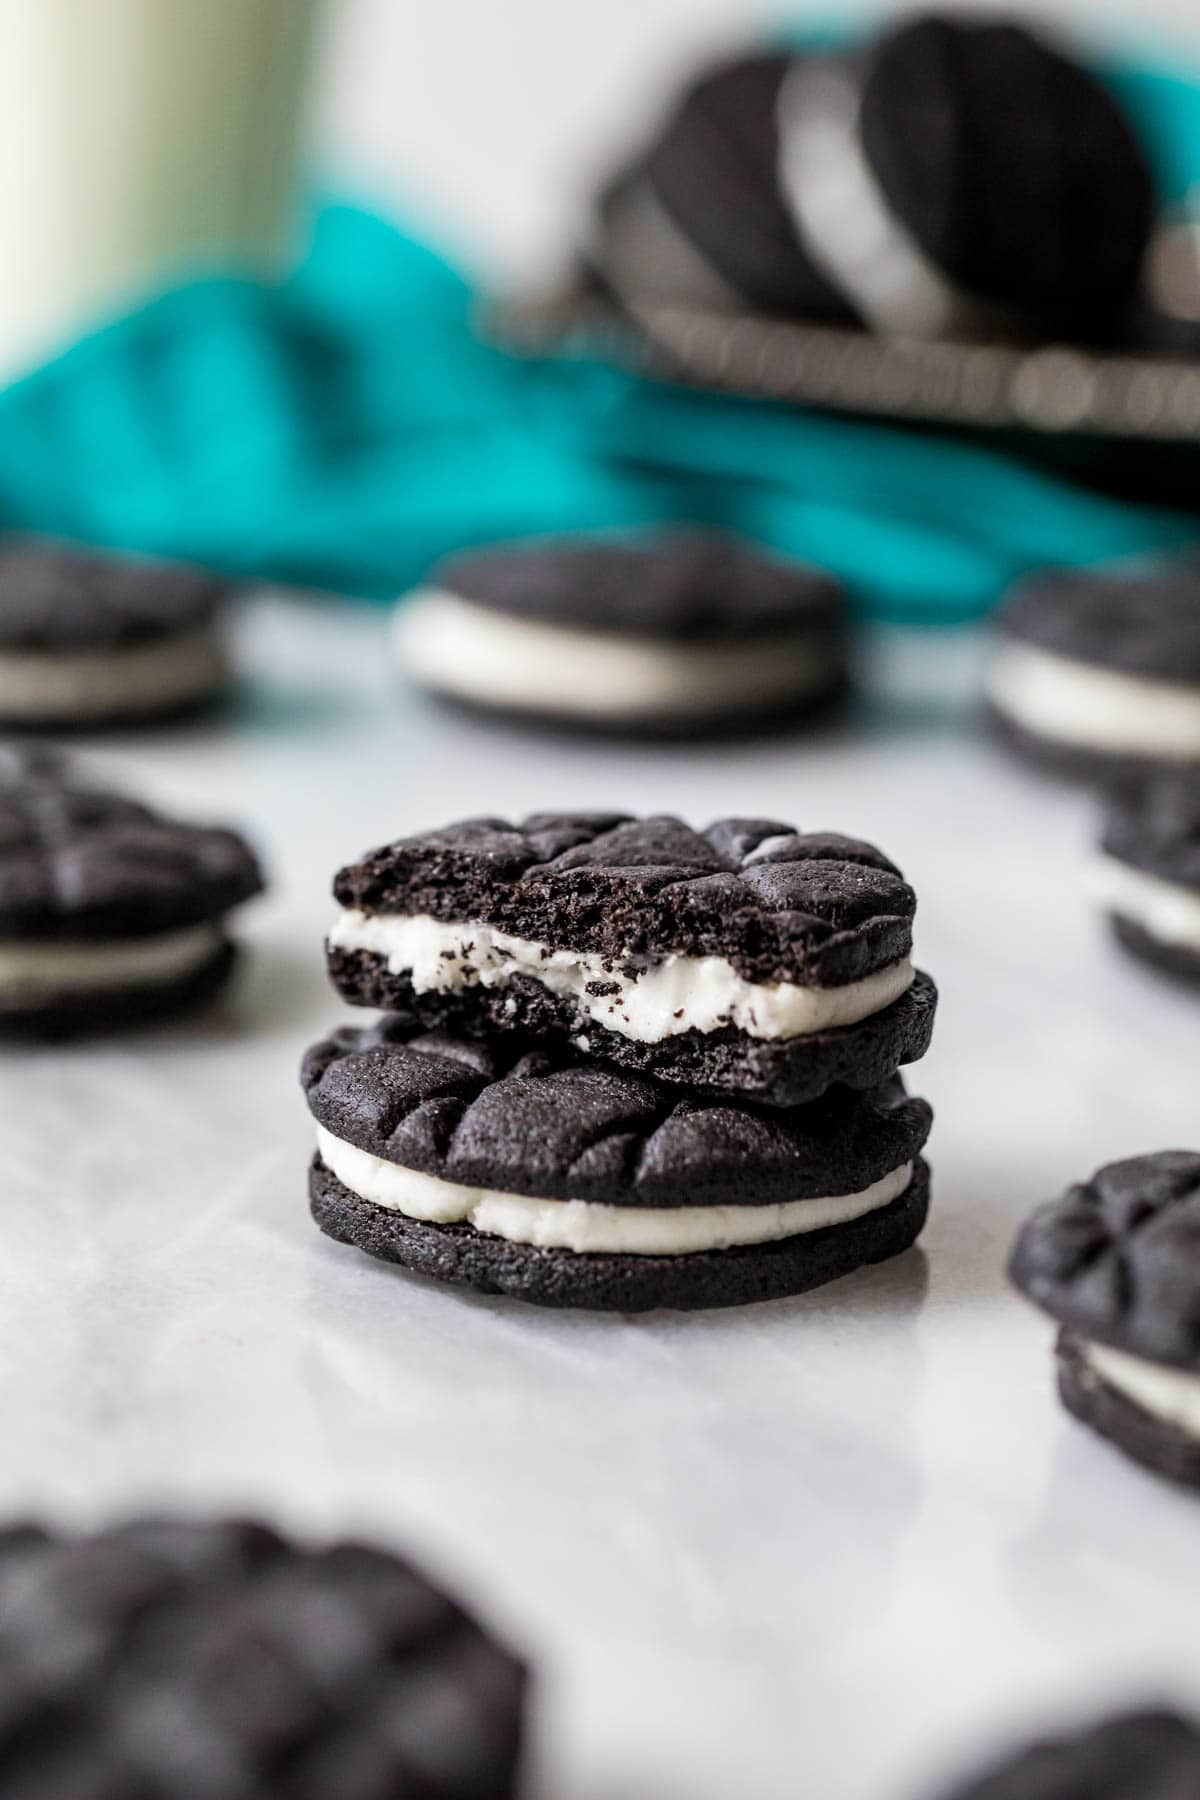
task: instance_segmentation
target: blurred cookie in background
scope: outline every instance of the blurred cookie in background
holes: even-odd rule
[[[1200,1793],[1200,1730],[1195,1723],[1167,1710],[1148,1710],[1119,1715],[1071,1735],[1040,1741],[950,1795],[945,1800],[1182,1800]]]
[[[1092,890],[1110,919],[1117,938],[1133,954],[1175,976],[1200,984],[1200,769],[1200,765],[1126,784],[1112,794],[1102,838],[1102,852],[1092,869]]]
[[[131,557],[46,539],[15,538],[0,542],[0,727],[63,729],[149,723],[196,709],[221,693],[230,679],[220,620],[229,589],[220,577],[198,568]]]
[[[749,309],[914,336],[1104,339],[1116,336],[1138,293],[1156,212],[1151,175],[1135,134],[1113,98],[1089,72],[1019,24],[922,17],[887,29],[861,51],[752,54],[727,60],[686,87],[643,152],[601,196],[591,260],[603,281],[627,304],[671,302],[736,311]]]
[[[1006,741],[1029,758],[1063,773],[1105,781],[1149,768],[1200,765],[1200,563],[1196,561],[1035,575],[1018,585],[997,614],[999,639],[987,678],[990,713]]]
[[[1106,89],[1083,67],[1019,24],[932,16],[899,24],[870,46],[839,120],[834,99],[794,77],[785,93],[783,166],[802,221],[836,267],[866,322],[885,330],[964,335],[1007,331],[1088,339],[1109,334],[1138,289],[1155,215],[1150,171],[1133,130]]]
[[[51,752],[0,748],[0,1034],[57,1038],[113,1029],[190,1010],[213,998],[232,972],[236,951],[225,930],[228,913],[261,891],[264,879],[253,851],[235,831],[171,821],[135,800],[99,787]]]
[[[27,1523],[0,1528],[0,1788],[8,1800],[64,1800],[67,1795],[152,1800],[435,1800],[509,1800],[516,1790],[526,1682],[523,1665],[419,1571],[389,1551],[351,1540],[312,1548],[292,1545],[267,1526],[239,1519],[192,1521],[148,1518],[81,1537]]]
[[[1111,1163],[1032,1215],[1019,1236],[1009,1263],[1015,1286],[1061,1326],[1056,1351],[1059,1395],[1067,1410],[1135,1461],[1191,1489],[1200,1487],[1200,1153],[1170,1150]]]
[[[798,59],[778,50],[735,57],[716,65],[683,89],[641,159],[624,171],[600,196],[593,252],[597,270],[618,297],[673,300],[735,312],[749,306],[768,312],[853,323],[856,316],[798,232],[780,181],[778,110],[781,89]]]
[[[534,540],[454,558],[435,570],[426,585],[400,603],[395,637],[403,670],[420,685],[455,702],[550,725],[668,735],[751,729],[814,717],[843,695],[848,685],[848,640],[845,591],[834,578],[810,566],[776,560],[739,540],[713,533],[679,531],[625,544],[582,538]]]

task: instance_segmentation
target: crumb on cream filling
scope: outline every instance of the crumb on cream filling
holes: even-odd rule
[[[677,1255],[769,1242],[849,1223],[895,1202],[910,1186],[914,1165],[909,1162],[857,1193],[762,1205],[717,1205],[658,1208],[530,1197],[461,1185],[388,1162],[343,1141],[318,1124],[317,1143],[322,1164],[345,1188],[362,1200],[417,1221],[441,1225],[467,1223],[481,1233],[524,1245],[590,1254]]]
[[[987,681],[991,700],[1002,714],[1032,733],[1077,747],[1178,760],[1200,759],[1200,686],[1127,674],[1076,660],[1023,642],[1003,642],[994,654]]]
[[[1138,1406],[1142,1411],[1164,1424],[1200,1441],[1200,1374],[1164,1365],[1085,1339],[1075,1338],[1074,1343],[1085,1364],[1104,1383]]]
[[[215,627],[207,626],[166,640],[108,650],[66,651],[0,650],[0,715],[10,720],[113,715],[167,709],[211,692],[225,681],[227,669],[220,637]]]
[[[744,642],[700,642],[627,636],[524,619],[475,604],[446,590],[421,589],[399,604],[395,629],[399,656],[408,673],[422,684],[460,699],[545,714],[618,720],[740,712],[826,691],[840,677],[841,653],[823,636],[803,627]]]
[[[887,1007],[907,991],[915,978],[911,959],[898,960],[860,980],[833,987],[807,987],[789,983],[754,983],[743,978],[725,958],[668,954],[633,972],[599,954],[548,947],[484,924],[439,921],[427,915],[387,915],[344,908],[327,938],[331,949],[380,955],[391,974],[409,976],[415,993],[454,993],[473,986],[502,990],[517,976],[531,977],[552,993],[574,1000],[582,1023],[593,1023],[636,1042],[655,1043],[690,1031],[711,1032],[730,1025],[759,1040],[783,1040],[850,1025]]]
[[[224,939],[220,925],[209,923],[181,930],[126,940],[67,941],[41,940],[0,940],[0,1007],[29,1004],[56,997],[170,983],[201,967],[221,949]]]
[[[1105,856],[1097,859],[1092,866],[1089,884],[1096,899],[1112,914],[1136,926],[1159,943],[1200,954],[1200,891],[1188,888],[1125,863],[1113,857]]]

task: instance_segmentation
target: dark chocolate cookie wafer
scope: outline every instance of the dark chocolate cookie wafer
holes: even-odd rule
[[[749,307],[909,336],[1115,339],[1129,328],[1156,210],[1148,164],[1133,130],[1109,92],[1092,74],[1019,25],[933,16],[903,21],[855,51],[766,52],[725,62],[690,85],[648,144],[599,198],[591,262],[602,283],[635,315],[662,304],[734,313]]]
[[[8,1800],[111,1800],[414,1800],[507,1800],[515,1791],[525,1676],[522,1666],[417,1570],[390,1553],[350,1541],[319,1549],[297,1549],[263,1526],[232,1520],[203,1524],[147,1520],[83,1538],[61,1536],[32,1525],[0,1530],[0,1789]]]
[[[1200,766],[1200,560],[1076,572],[1052,572],[1025,580],[1011,593],[997,617],[999,635],[989,675],[989,707],[1005,738],[1025,755],[1057,772],[1110,782],[1164,769]]]
[[[781,87],[798,60],[785,52],[766,52],[729,59],[708,70],[684,90],[634,169],[602,204],[599,262],[602,274],[622,292],[653,296],[674,274],[669,298],[707,300],[727,289],[729,299],[773,312],[853,323],[854,307],[815,259],[797,226],[780,184],[778,113]],[[673,259],[670,248],[673,234],[683,242]],[[705,277],[715,284],[713,293],[706,292]]]
[[[933,16],[900,22],[870,47],[861,83],[858,128],[862,151],[890,213],[947,283],[1032,330],[1079,339],[1110,334],[1135,296],[1154,221],[1154,195],[1146,158],[1130,124],[1111,95],[1088,71],[1020,24]]]
[[[1077,1734],[1038,1743],[965,1788],[956,1790],[952,1800],[1187,1800],[1200,1792],[1200,1728],[1176,1714],[1164,1710],[1138,1712],[1114,1717]]]
[[[713,1306],[796,1293],[908,1248],[922,1228],[928,1204],[928,1177],[919,1159],[932,1121],[928,1105],[906,1095],[898,1079],[868,1094],[836,1089],[808,1107],[773,1111],[732,1098],[702,1098],[561,1049],[531,1046],[512,1033],[481,1042],[388,1019],[372,1029],[342,1031],[309,1051],[301,1075],[319,1138],[309,1187],[314,1215],[328,1235],[441,1279],[548,1304],[621,1309]]]
[[[1174,1150],[1111,1164],[1032,1216],[1017,1242],[1010,1267],[1016,1285],[1063,1326],[1057,1351],[1061,1396],[1071,1411],[1138,1461],[1189,1486],[1200,1486],[1200,1154]]]
[[[188,710],[212,698],[227,682],[219,619],[230,590],[225,580],[200,569],[121,556],[48,540],[17,538],[0,545],[0,725],[66,728],[147,721]]]
[[[889,860],[870,844],[828,833],[802,833],[774,820],[724,819],[700,833],[672,817],[634,819],[620,814],[542,814],[516,825],[494,818],[470,820],[383,847],[338,874],[334,890],[341,907],[327,943],[331,976],[346,999],[474,1033],[510,1027],[673,1082],[731,1092],[778,1105],[802,1104],[834,1084],[873,1087],[928,1048],[937,994],[928,978],[912,971],[914,895]]]
[[[1112,793],[1102,841],[1102,852],[1094,871],[1093,890],[1109,916],[1118,940],[1137,957],[1189,982],[1200,982],[1200,764],[1191,769],[1158,774],[1123,784]]]
[[[262,889],[262,876],[253,853],[238,835],[228,830],[177,823],[130,799],[89,784],[75,770],[48,753],[0,750],[0,1032],[60,1035],[112,1027],[176,1012],[208,999],[227,977],[234,954],[225,932],[226,914]]]
[[[743,729],[823,714],[848,686],[846,597],[839,582],[812,567],[771,558],[736,538],[717,533],[680,531],[619,542],[577,537],[503,546],[451,559],[435,570],[421,589],[403,600],[396,616],[397,643],[403,667],[414,679],[439,695],[492,712],[564,726],[661,733]]]

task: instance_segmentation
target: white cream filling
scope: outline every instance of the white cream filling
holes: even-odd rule
[[[1008,641],[997,647],[988,676],[989,693],[998,710],[1018,724],[1040,736],[1103,751],[1184,760],[1200,758],[1200,685],[1186,685],[1126,674],[1084,663],[1026,644]]]
[[[787,1039],[852,1024],[886,1007],[908,990],[915,976],[911,959],[897,961],[861,980],[836,987],[805,987],[787,983],[763,984],[746,981],[724,958],[670,954],[633,974],[596,953],[552,949],[484,924],[439,921],[427,915],[382,915],[345,908],[335,921],[327,940],[332,949],[370,952],[384,958],[390,974],[410,976],[415,992],[453,993],[472,986],[501,989],[518,976],[532,977],[551,992],[574,1000],[582,1023],[590,1022],[637,1042],[653,1043],[691,1031],[709,1032],[731,1024],[752,1037],[767,1040]]]
[[[742,643],[677,642],[550,625],[498,613],[441,590],[426,588],[403,600],[397,612],[395,631],[400,661],[413,679],[440,692],[470,701],[557,716],[625,720],[702,716],[767,707],[826,689],[839,673],[836,650],[810,632],[796,631]]]
[[[211,692],[222,684],[228,672],[216,628],[207,627],[161,642],[103,651],[56,652],[44,651],[0,651],[0,716],[9,721],[113,715],[170,708]]]
[[[356,1197],[415,1220],[439,1224],[468,1223],[478,1231],[516,1243],[588,1254],[677,1255],[771,1241],[850,1222],[894,1202],[910,1185],[914,1165],[905,1164],[859,1193],[756,1206],[717,1205],[657,1208],[535,1198],[460,1185],[387,1162],[349,1144],[317,1126],[318,1149],[325,1167]]]
[[[0,941],[0,1006],[62,995],[93,992],[170,982],[203,965],[219,949],[223,933],[218,925],[206,924],[179,931],[132,940],[72,941]]]
[[[1200,1439],[1200,1375],[1153,1362],[1084,1339],[1078,1343],[1083,1359],[1105,1383],[1134,1402],[1140,1409],[1161,1422],[1192,1437]]]
[[[1089,884],[1096,899],[1108,910],[1138,926],[1159,943],[1200,953],[1200,891],[1192,890],[1109,857],[1101,857],[1092,865]]]

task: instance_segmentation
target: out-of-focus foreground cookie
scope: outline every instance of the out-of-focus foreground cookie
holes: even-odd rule
[[[410,1565],[389,1553],[354,1542],[313,1549],[295,1547],[262,1525],[233,1521],[190,1523],[149,1520],[83,1537],[66,1537],[32,1525],[0,1530],[0,1791],[11,1800],[330,1800],[508,1800],[515,1792],[525,1674],[521,1664]]]
[[[1038,1742],[951,1795],[944,1800],[1191,1800],[1200,1793],[1200,1732],[1194,1723],[1166,1709],[1119,1715],[1071,1736]]]

